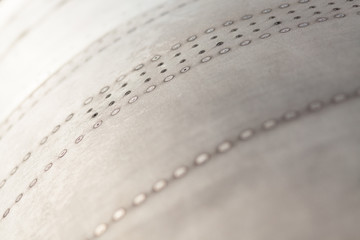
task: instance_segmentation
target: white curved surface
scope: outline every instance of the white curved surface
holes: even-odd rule
[[[0,128],[0,180],[7,178],[0,190],[0,239],[185,239],[189,240],[206,239],[331,239],[358,239],[360,233],[357,225],[360,219],[359,171],[360,69],[360,33],[357,28],[360,22],[359,8],[354,7],[359,1],[334,1],[334,6],[323,0],[302,3],[292,0],[289,7],[283,7],[284,1],[220,1],[216,0],[160,1],[69,1],[20,41],[1,61],[0,77],[9,80],[2,83],[0,104],[5,107],[2,117],[51,74],[56,74]],[[65,63],[89,44],[117,26],[119,27],[72,60],[70,66]],[[169,183],[161,192],[153,192],[153,183],[165,178]],[[204,165],[194,166],[195,157],[202,153],[212,156]],[[127,208],[126,216],[117,222],[110,219],[118,208]],[[247,140],[239,140],[239,136],[245,129],[253,129],[255,135]],[[0,36],[21,30],[21,26],[0,28]],[[176,178],[173,174],[180,166],[187,166],[186,176]],[[134,197],[144,192],[149,197],[141,204],[134,204]],[[296,117],[290,121],[283,118],[290,111],[296,111]],[[25,29],[27,16],[16,20]],[[23,158],[29,151],[32,155],[23,163]],[[266,33],[272,34],[269,38],[258,38]],[[0,37],[0,42],[9,43],[8,39]],[[270,14],[260,12],[272,7]],[[306,27],[298,27],[305,22],[311,23]],[[204,62],[205,56],[211,56],[211,60]],[[36,185],[28,187],[36,177]],[[125,23],[134,16],[138,16],[130,23]],[[292,31],[281,33],[288,26]],[[320,23],[319,17],[325,17],[326,21]],[[93,100],[84,106],[89,96]],[[25,194],[15,203],[20,193]],[[205,33],[214,26],[214,32]],[[162,3],[162,8],[152,9]]]

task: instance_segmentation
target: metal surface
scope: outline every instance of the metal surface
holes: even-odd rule
[[[68,1],[55,10],[43,1],[35,0],[42,7],[17,15],[13,28],[8,19],[1,19],[0,42],[6,43],[0,52],[8,51],[0,60],[0,104],[4,121],[0,126],[0,239],[175,239],[249,239],[253,240],[286,239],[358,239],[360,215],[359,171],[360,141],[360,62],[359,1],[278,1],[237,1],[199,0],[169,1]],[[20,41],[16,36],[29,26],[34,26]],[[36,21],[26,20],[36,14]]]

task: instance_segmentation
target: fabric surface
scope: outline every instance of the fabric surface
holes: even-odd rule
[[[0,3],[0,12],[8,12],[0,20],[0,101],[2,122],[0,128],[0,239],[127,239],[131,240],[154,239],[216,240],[221,239],[303,239],[354,240],[359,238],[360,204],[359,180],[360,106],[360,0],[223,1],[213,0],[152,1],[79,0],[59,1],[30,0],[33,4],[18,0],[18,5],[5,0]]]

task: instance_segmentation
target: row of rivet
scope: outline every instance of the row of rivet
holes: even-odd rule
[[[133,71],[138,71],[144,67],[145,67],[145,63],[141,63],[132,68]],[[187,38],[187,42],[191,42],[197,39],[198,37],[197,35],[193,35]],[[235,23],[234,21],[230,20],[229,20],[222,24],[223,27],[229,26]],[[171,50],[175,50],[180,48],[182,45],[181,43],[177,43],[171,47]],[[150,62],[158,61],[161,57],[161,55],[156,55],[151,58]],[[240,19],[243,20],[247,20],[253,17],[253,15],[251,14],[247,14]],[[116,81],[116,82],[120,82],[126,78],[127,74],[122,74]],[[89,97],[84,101],[84,105],[91,103],[94,98],[93,97]],[[216,28],[212,27],[205,30],[204,33],[209,33],[214,32]],[[103,93],[103,92],[108,90],[110,86],[106,86],[101,89],[99,93]],[[283,9],[285,5],[290,6],[290,4],[284,4],[279,6],[280,9]],[[300,3],[306,3],[311,1],[309,1],[303,2],[299,1],[297,2]],[[128,71],[131,72],[133,72],[132,71]]]
[[[159,192],[166,188],[170,182],[175,180],[180,179],[190,172],[194,167],[203,165],[216,156],[227,152],[239,143],[250,139],[262,132],[266,132],[277,127],[282,123],[286,123],[299,118],[304,115],[318,112],[328,106],[332,105],[336,105],[354,97],[360,98],[360,87],[353,93],[346,94],[344,93],[336,94],[329,102],[319,101],[314,101],[308,104],[305,109],[295,111],[293,110],[287,111],[280,117],[267,120],[262,123],[259,127],[247,128],[239,133],[237,137],[233,140],[226,140],[218,144],[213,152],[204,152],[197,155],[194,159],[192,164],[182,165],[174,169],[171,178],[162,178],[155,182],[148,193],[142,192],[134,197],[129,207],[121,207],[115,210],[110,221],[106,223],[102,223],[95,227],[93,235],[91,238],[97,238],[103,235],[111,225],[125,217],[126,213],[134,207],[139,206],[145,202],[147,198],[154,194]]]
[[[74,59],[79,58],[81,61],[71,68],[71,72],[75,71],[79,68],[81,64],[88,62],[93,56],[93,55],[83,58],[85,57],[78,58],[83,54],[87,52],[94,46],[98,47],[98,51],[94,54],[97,54],[101,52],[112,44],[113,44],[121,39],[116,36],[111,36],[118,40],[116,41],[111,41],[110,45],[102,46],[96,46],[100,43],[107,37],[115,33],[122,28],[117,27],[108,33],[98,39],[80,53],[76,55],[73,59],[70,60],[52,75],[41,85],[41,88],[36,89],[36,92],[34,92],[24,99],[22,103],[0,124],[0,126],[9,125],[3,133],[0,135],[0,141],[4,135],[13,127],[13,123],[10,123],[10,120],[14,114],[21,110],[25,111],[22,106],[28,101],[34,97],[38,91],[43,90],[41,89],[47,85],[43,84],[49,81],[49,80],[62,73],[62,69],[70,68],[68,67],[74,63]],[[35,100],[31,106],[28,110],[34,107],[39,101],[40,98],[46,96],[52,89],[51,87],[46,91],[44,91],[45,94],[39,97],[39,99]],[[187,4],[198,1],[199,0],[191,0],[181,4],[172,10],[175,10],[183,7]],[[62,82],[67,78],[62,76],[59,81],[55,83],[57,85]],[[25,113],[24,111],[15,121],[16,122],[21,120]],[[142,25],[147,25],[151,21],[145,21]],[[129,30],[127,34],[134,32]],[[164,14],[160,14],[159,17],[164,16]],[[130,29],[137,29],[137,27],[133,27]],[[171,10],[167,10],[167,12],[171,11]],[[163,5],[158,5],[161,6]]]
[[[28,151],[26,154],[18,164],[14,167],[12,169],[7,177],[3,179],[0,183],[0,189],[4,186],[9,179],[11,177],[16,173],[22,164],[23,164],[30,158],[34,151]],[[49,135],[44,137],[39,143],[38,149],[39,148],[46,143],[51,135],[53,135],[58,132],[61,126],[60,124],[54,127]],[[66,117],[66,118],[64,123],[68,122],[73,118],[74,114],[74,113],[71,114]]]

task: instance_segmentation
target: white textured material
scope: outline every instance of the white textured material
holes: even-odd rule
[[[360,157],[360,0],[288,0],[225,0],[154,0],[53,0],[1,0],[0,5],[0,109],[0,203],[0,240],[84,240],[88,239],[165,240],[239,240],[298,240],[354,240],[360,238],[360,193],[359,189]]]

